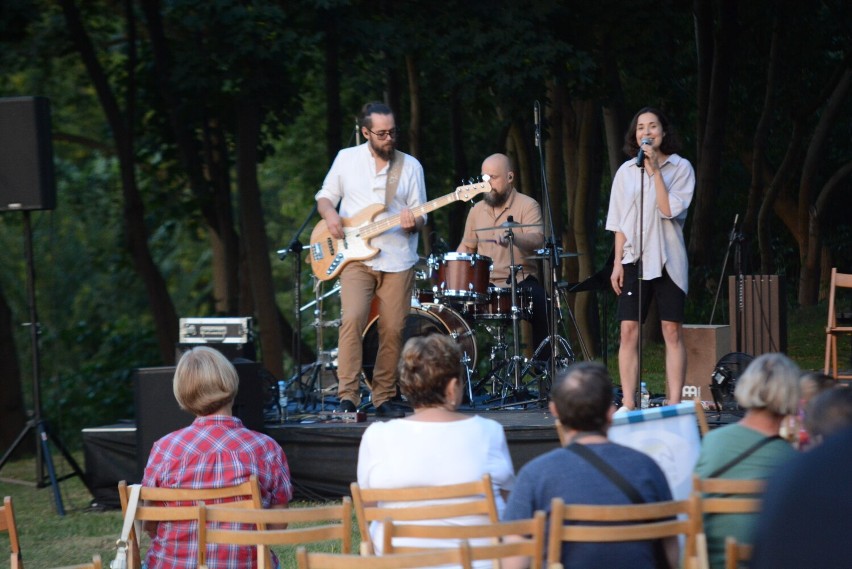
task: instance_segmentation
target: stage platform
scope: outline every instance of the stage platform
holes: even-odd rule
[[[374,415],[367,415],[367,422],[349,423],[321,420],[325,413],[300,416],[292,413],[287,423],[265,423],[264,431],[281,445],[287,456],[298,500],[334,499],[349,494],[349,484],[356,479],[358,449],[363,432],[375,419]],[[138,435],[135,423],[128,421],[120,424],[84,429],[83,434],[86,473],[95,494],[94,503],[107,508],[118,506],[117,481],[139,482],[142,474],[137,470],[136,449]],[[467,410],[461,411],[492,419],[503,425],[516,472],[532,458],[559,446],[553,418],[545,408],[536,407],[531,409]],[[738,415],[707,413],[710,428],[738,420]]]

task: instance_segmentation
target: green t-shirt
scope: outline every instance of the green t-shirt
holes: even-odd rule
[[[738,424],[732,424],[711,431],[704,437],[700,454],[694,471],[702,478],[709,477],[712,473],[749,449],[767,436],[764,434]],[[711,568],[724,568],[724,543],[727,536],[732,536],[742,543],[751,544],[756,515],[748,514],[713,514],[704,516],[704,530],[707,538],[709,558]],[[798,455],[791,445],[782,439],[777,439],[766,444],[719,476],[723,478],[738,479],[765,479],[772,475],[780,465]]]

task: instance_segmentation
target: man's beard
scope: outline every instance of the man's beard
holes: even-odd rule
[[[390,161],[393,156],[395,148],[394,149],[395,144],[393,140],[391,140],[389,145],[380,147],[371,139],[370,142],[370,146],[375,155],[384,160]]]
[[[502,194],[496,193],[498,192],[492,190],[486,194],[483,199],[489,206],[493,207],[497,207],[501,206],[507,202],[509,195],[508,191]]]

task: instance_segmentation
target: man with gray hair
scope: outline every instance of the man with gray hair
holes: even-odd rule
[[[664,473],[651,457],[643,453],[610,441],[607,436],[614,411],[612,381],[605,367],[598,362],[580,362],[570,366],[556,376],[551,394],[550,411],[558,419],[557,428],[564,446],[533,459],[521,469],[504,511],[503,520],[529,519],[537,509],[550,513],[551,500],[556,497],[562,498],[566,504],[625,505],[634,503],[620,484],[628,484],[646,503],[672,500],[672,494]],[[658,568],[657,553],[652,541],[609,543],[562,543],[562,564],[566,569],[606,567],[610,569]],[[665,540],[665,553],[671,567],[677,566],[678,548],[676,538]],[[596,464],[604,462],[621,477],[618,482],[603,473]],[[528,559],[517,558],[507,565],[516,568],[528,567]]]

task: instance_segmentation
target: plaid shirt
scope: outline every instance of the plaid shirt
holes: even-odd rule
[[[277,442],[267,436],[245,428],[239,419],[231,416],[213,415],[196,418],[189,427],[170,433],[156,442],[153,446],[143,478],[143,485],[159,487],[203,488],[231,486],[245,482],[253,474],[257,475],[264,507],[288,503],[293,493],[286,456]],[[193,568],[197,566],[197,533],[196,522],[160,522],[146,557],[148,569]],[[248,546],[208,546],[207,563],[210,568],[257,568],[256,548]]]

